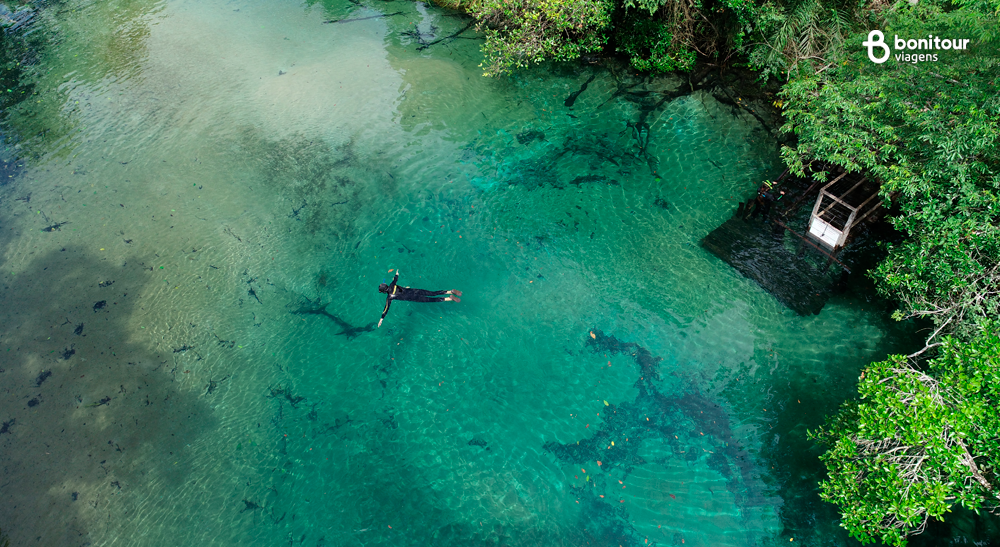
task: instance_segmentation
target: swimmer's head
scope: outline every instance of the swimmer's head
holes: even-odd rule
[[[387,293],[388,291],[389,286],[385,283],[381,283],[379,286],[379,292],[382,293]]]

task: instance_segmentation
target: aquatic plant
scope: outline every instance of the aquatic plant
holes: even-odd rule
[[[754,490],[755,481],[751,456],[742,449],[732,430],[729,415],[721,405],[705,395],[693,384],[685,386],[683,395],[668,396],[660,392],[655,382],[660,380],[659,366],[663,359],[636,343],[623,341],[594,327],[584,345],[594,353],[627,355],[633,358],[640,372],[635,384],[639,392],[634,400],[615,404],[606,401],[601,414],[603,422],[592,436],[570,443],[547,442],[542,447],[563,462],[598,467],[586,481],[596,488],[570,487],[579,493],[594,522],[587,525],[595,531],[591,535],[601,536],[610,533],[617,539],[610,544],[623,544],[629,538],[638,537],[628,521],[627,513],[624,508],[613,509],[596,498],[601,492],[596,479],[611,474],[622,481],[637,467],[649,463],[639,454],[648,443],[670,447],[672,454],[655,460],[663,466],[669,458],[683,458],[689,461],[705,457],[707,465],[725,478],[727,490],[744,505],[760,498],[759,492]],[[712,450],[694,451],[689,445],[697,443],[688,439],[698,439],[697,444],[708,443]],[[681,433],[688,438],[681,440]]]

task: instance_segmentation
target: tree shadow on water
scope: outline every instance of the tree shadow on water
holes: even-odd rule
[[[150,280],[148,271],[130,263],[120,264],[94,256],[76,246],[38,254],[24,271],[13,273],[7,264],[0,279],[0,452],[0,524],[15,545],[85,545],[94,543],[136,517],[148,496],[166,499],[187,480],[184,461],[188,445],[217,425],[200,390],[183,387],[171,357],[152,350],[142,341],[143,331],[130,319],[144,305],[140,295]],[[7,249],[11,243],[6,234],[0,248]]]

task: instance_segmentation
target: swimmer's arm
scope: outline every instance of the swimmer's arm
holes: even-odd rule
[[[380,327],[383,321],[389,310],[391,302],[391,296],[387,296],[385,306],[380,319],[378,323],[378,327]]]
[[[399,275],[399,270],[397,269],[396,273],[391,283],[389,288],[384,309],[378,324],[378,327],[380,327],[383,321],[389,310],[391,302],[391,295],[395,292],[395,288]]]

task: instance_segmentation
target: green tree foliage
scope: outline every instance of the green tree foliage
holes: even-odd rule
[[[847,38],[858,31],[865,19],[875,19],[886,6],[883,0],[864,1],[852,0],[786,0],[782,2],[765,2],[757,11],[751,27],[753,41],[746,47],[750,65],[761,72],[762,79],[784,75],[795,76],[801,71],[806,74],[820,70],[836,61],[837,54],[841,52]]]
[[[754,0],[624,0],[616,12],[613,38],[618,52],[627,54],[633,67],[639,70],[657,72],[692,70],[697,55],[715,59],[722,54],[728,56],[738,52],[744,47],[744,40],[757,27],[761,9]]]
[[[481,22],[480,28],[486,33],[484,70],[487,75],[495,76],[545,60],[571,60],[579,58],[582,54],[601,50],[606,42],[606,33],[610,24],[613,5],[609,0],[472,0],[470,12]]]
[[[971,39],[968,50],[937,51],[938,60],[913,63],[891,58],[884,64],[873,64],[860,44],[867,37],[860,33],[835,46],[814,71],[801,71],[784,86],[786,128],[799,136],[797,147],[783,150],[788,166],[801,173],[806,162],[815,158],[866,173],[882,183],[881,198],[896,211],[891,223],[907,236],[871,274],[880,292],[901,304],[895,318],[931,318],[934,326],[923,349],[908,357],[896,356],[870,366],[861,379],[859,401],[848,403],[814,436],[828,448],[822,458],[830,476],[821,486],[821,497],[840,506],[843,526],[862,542],[880,541],[901,546],[908,535],[921,532],[929,518],[941,519],[955,504],[974,510],[997,507],[1000,454],[1000,390],[1000,346],[995,319],[1000,316],[1000,72],[997,31],[1000,2],[991,4],[982,1],[898,3],[878,26],[889,40],[933,36]],[[933,348],[937,356],[924,368],[911,360]]]
[[[616,27],[615,34],[618,52],[626,54],[630,60],[630,64],[637,70],[650,72],[689,71],[694,65],[696,56],[693,50],[678,45],[668,25],[633,9]]]
[[[921,532],[929,518],[941,519],[955,503],[974,511],[997,508],[1000,500],[1000,338],[997,333],[1000,325],[992,324],[968,344],[945,336],[938,358],[931,360],[925,370],[915,365],[907,356],[895,355],[866,369],[859,384],[860,401],[848,402],[831,422],[811,435],[828,448],[822,457],[830,476],[821,486],[821,497],[840,506],[844,525],[862,544],[880,540],[891,545],[903,545],[908,534]]]
[[[938,51],[939,61],[914,64],[891,59],[883,65],[872,63],[861,49],[824,71],[795,78],[784,87],[787,127],[799,136],[798,147],[784,150],[787,163],[800,173],[806,160],[819,159],[864,172],[882,182],[882,199],[897,205],[900,213],[891,220],[896,228],[909,236],[904,244],[891,248],[889,256],[873,274],[880,292],[901,302],[896,318],[926,317],[934,320],[935,330],[927,341],[931,347],[947,332],[965,337],[978,330],[980,322],[1000,315],[1000,86],[1000,60],[997,35],[997,17],[986,4],[934,5],[923,3],[914,8],[900,8],[884,32],[889,41],[895,36],[920,37],[930,34],[971,39],[968,51]],[[865,37],[856,35],[852,42],[859,44]]]
[[[627,55],[633,68],[643,71],[664,72],[676,70],[688,71],[693,67],[697,48],[695,44],[702,18],[701,14],[702,0],[623,0],[616,10],[614,36],[616,50]]]
[[[735,55],[745,57],[763,78],[819,69],[828,64],[847,38],[889,6],[890,0],[497,0],[437,0],[444,5],[468,11],[478,18],[488,38],[484,46],[486,74],[497,75],[547,59],[568,60],[609,46],[626,55],[636,70],[659,72],[692,70],[696,55],[726,62]]]
[[[628,56],[633,67],[639,70],[661,72],[692,69],[696,56],[717,57],[720,52],[730,55],[739,51],[758,26],[762,8],[753,0],[437,0],[445,5],[465,9],[476,17],[486,35],[484,68],[487,75],[498,75],[545,60],[573,60],[582,54],[600,51],[609,45]]]

